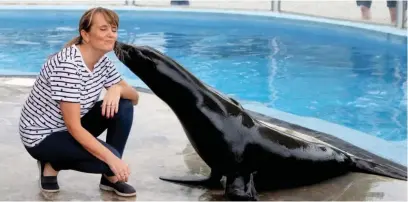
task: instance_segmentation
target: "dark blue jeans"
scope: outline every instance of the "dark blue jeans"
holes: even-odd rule
[[[65,170],[75,170],[80,172],[105,174],[108,176],[114,176],[108,165],[94,156],[85,149],[80,143],[76,141],[68,131],[62,131],[51,134],[47,137],[39,144],[31,148],[26,146],[27,150],[32,157],[40,161],[45,163],[49,162],[56,171]],[[101,112],[102,101],[97,102],[91,110],[80,119],[83,127],[90,132],[93,136],[97,137],[107,129],[106,142],[103,141],[97,138],[100,142],[121,159],[123,154],[132,125],[133,119],[133,105],[130,100],[122,99],[121,98],[118,111],[113,118],[109,118],[103,117]]]

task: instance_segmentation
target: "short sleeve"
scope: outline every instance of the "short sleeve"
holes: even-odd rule
[[[59,101],[63,101],[76,103],[80,103],[81,90],[80,92],[81,86],[81,82],[80,75],[77,68],[74,63],[70,60],[66,60],[59,63],[59,65],[55,67],[51,73],[49,78],[51,89],[51,95],[53,100]]]
[[[106,88],[108,88],[118,83],[122,80],[121,75],[117,70],[116,66],[112,63],[110,62],[107,64],[109,64],[107,68],[107,75],[104,86]]]

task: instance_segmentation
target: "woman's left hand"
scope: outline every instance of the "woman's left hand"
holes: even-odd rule
[[[107,116],[105,117],[110,118],[114,116],[118,111],[120,98],[121,96],[121,86],[116,84],[116,85],[111,86],[107,91],[107,92],[103,100],[102,107],[102,116]]]

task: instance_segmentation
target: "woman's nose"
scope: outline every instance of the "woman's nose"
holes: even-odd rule
[[[113,30],[109,30],[108,32],[108,36],[112,38],[114,38],[116,36],[114,31]]]

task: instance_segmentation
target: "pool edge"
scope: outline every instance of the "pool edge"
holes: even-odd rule
[[[250,10],[217,9],[203,8],[179,7],[147,6],[129,6],[107,5],[101,5],[104,7],[117,10],[128,10],[151,11],[178,12],[187,12],[212,13],[235,14],[254,16],[274,17],[282,19],[302,21],[341,26],[368,31],[376,32],[382,34],[387,34],[407,38],[408,36],[407,29],[399,29],[389,25],[371,24],[340,19],[336,19],[298,14],[268,11]],[[83,10],[96,6],[92,5],[31,5],[27,4],[11,5],[4,5],[0,4],[0,10],[4,10],[21,9],[19,10],[29,9],[33,10],[37,9],[52,10],[50,9],[61,10]]]

